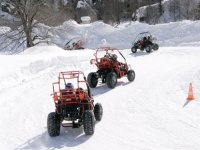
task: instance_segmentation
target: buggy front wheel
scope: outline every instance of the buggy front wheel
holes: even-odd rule
[[[94,109],[94,113],[96,121],[101,121],[103,113],[103,109],[101,104],[100,103],[96,103]]]
[[[132,53],[136,53],[137,52],[137,48],[133,46],[131,49]]]
[[[151,53],[152,49],[152,48],[149,44],[148,47],[147,45],[145,49],[147,53]]]
[[[87,81],[89,85],[91,88],[95,88],[97,86],[98,80],[98,79],[95,72],[90,72],[92,73],[89,73],[87,77]]]
[[[106,78],[106,82],[108,87],[113,89],[113,87],[114,89],[117,83],[117,77],[116,73],[112,72],[111,72],[107,74]]]
[[[135,77],[135,73],[134,70],[129,70],[127,74],[127,77],[130,82],[134,81]]]
[[[159,48],[158,44],[153,44],[153,48],[152,46],[153,50],[155,50],[155,51],[159,49]]]

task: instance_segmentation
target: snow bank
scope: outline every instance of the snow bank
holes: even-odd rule
[[[72,21],[69,21],[60,26],[52,29],[53,36],[52,41],[53,43],[57,43],[60,47],[64,47],[65,43],[73,37],[78,36],[85,39],[86,43],[85,47],[90,48],[95,48],[101,46],[109,46],[116,47],[122,49],[130,49],[132,43],[135,38],[140,32],[149,31],[157,38],[157,41],[160,46],[199,46],[200,36],[199,28],[200,24],[200,21],[184,21],[165,24],[150,25],[142,23],[137,22],[133,22],[123,23],[119,25],[115,28],[112,26],[105,24],[101,22],[97,22],[86,25],[79,25]]]
[[[131,44],[135,38],[140,32],[149,31],[157,38],[157,43],[161,46],[200,46],[200,31],[199,27],[200,25],[200,21],[187,21],[173,22],[166,24],[149,25],[147,24],[136,22],[126,22],[114,27],[110,25],[106,24],[102,22],[96,22],[89,24],[77,24],[75,21],[71,20],[65,22],[61,25],[56,27],[49,27],[44,25],[40,25],[41,27],[34,31],[34,35],[39,35],[42,33],[50,37],[46,40],[52,45],[56,45],[63,48],[66,43],[73,38],[78,38],[82,39],[85,43],[84,47],[87,48],[94,49],[98,47],[104,46],[108,46],[115,47],[121,49],[131,49]],[[16,50],[10,50],[9,53],[16,53],[23,50],[20,48]],[[5,28],[0,28],[0,32],[4,32]],[[6,49],[2,50],[6,52]]]

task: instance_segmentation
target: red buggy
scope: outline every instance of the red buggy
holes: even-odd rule
[[[129,68],[131,67],[129,66],[128,66],[125,58],[120,51],[114,48],[106,47],[102,47],[104,48],[99,48],[97,49],[95,55],[94,53],[95,59],[91,59],[90,63],[93,64],[95,64],[97,66],[97,70],[96,72],[92,72],[88,74],[87,79],[88,83],[91,88],[95,88],[97,85],[100,78],[102,82],[103,83],[107,83],[107,85],[109,88],[113,88],[115,87],[117,83],[117,79],[119,79],[125,76],[127,76],[127,77],[130,82],[134,81],[135,77],[135,72]]]
[[[86,79],[83,73],[84,72],[76,71],[69,71],[65,72],[61,72],[59,73],[58,82],[53,83],[53,94],[52,94],[54,101],[56,109],[55,112],[51,112],[48,116],[47,121],[47,127],[49,135],[53,137],[55,136],[59,136],[60,132],[60,126],[67,127],[72,127],[76,128],[81,126],[82,125],[83,125],[85,134],[88,135],[92,135],[94,132],[95,120],[100,121],[102,117],[103,111],[102,106],[99,102],[95,105],[94,106],[94,101],[90,92],[90,89],[86,81]]]

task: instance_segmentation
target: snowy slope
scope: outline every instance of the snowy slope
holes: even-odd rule
[[[127,49],[131,47],[131,44],[137,35],[137,34],[145,31],[149,31],[156,37],[158,42],[160,46],[200,46],[200,33],[199,31],[200,21],[184,21],[172,23],[164,24],[150,25],[137,22],[129,22],[120,24],[117,28],[101,22],[95,22],[90,24],[84,25],[80,25],[72,21],[67,21],[61,26],[56,27],[51,29],[52,39],[51,38],[52,43],[56,43],[58,46],[63,47],[71,39],[75,37],[81,37],[86,42],[85,47],[90,48],[95,48],[103,45],[106,46],[110,46],[119,48],[123,49]]]
[[[96,124],[95,132],[93,136],[85,136],[82,129],[61,128],[61,136],[54,138],[50,138],[47,133],[46,122],[47,116],[49,112],[54,111],[54,104],[50,95],[52,91],[51,83],[57,80],[58,71],[79,70],[84,71],[86,76],[89,72],[96,70],[95,66],[90,65],[89,61],[93,56],[93,51],[88,49],[81,51],[65,51],[57,47],[34,47],[19,55],[13,56],[0,55],[0,89],[1,105],[0,114],[0,149],[58,149],[69,150],[86,149],[90,150],[95,149],[102,149],[109,150],[111,149],[120,150],[124,149],[129,150],[198,150],[200,146],[199,140],[200,130],[200,113],[199,109],[200,105],[199,92],[200,88],[200,52],[198,47],[163,47],[157,51],[150,54],[139,52],[135,54],[131,53],[130,49],[125,50],[121,50],[136,73],[136,80],[130,84],[126,78],[120,79],[116,88],[111,90],[104,85],[100,85],[92,91],[95,101],[103,104],[104,114],[102,121]],[[194,92],[196,99],[190,102],[186,101],[189,82],[193,82]]]
[[[62,48],[70,39],[75,38],[82,38],[85,44],[83,47],[93,49],[102,46],[108,46],[115,47],[121,49],[127,49],[131,48],[131,44],[134,40],[137,35],[138,34],[145,31],[150,31],[157,39],[157,43],[161,46],[200,46],[200,31],[199,27],[200,25],[200,21],[184,21],[165,24],[150,25],[137,22],[129,22],[123,23],[115,27],[109,25],[102,22],[96,22],[89,24],[82,25],[78,24],[74,21],[66,21],[63,25],[55,27],[50,27],[40,24],[40,28],[34,31],[38,35],[49,35],[48,43],[51,45],[56,45]],[[15,54],[22,51],[22,46],[18,49],[12,48],[13,49],[8,49],[16,43],[12,43],[6,48],[1,49],[3,45],[0,45],[0,53],[8,53]],[[0,33],[6,32],[5,27],[0,27]],[[0,44],[3,40],[0,37]],[[8,43],[2,42],[6,45]]]

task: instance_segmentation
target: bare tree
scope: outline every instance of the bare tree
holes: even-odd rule
[[[170,3],[169,11],[171,12],[173,16],[173,20],[176,21],[180,20],[181,18],[181,11],[180,0],[171,0]]]
[[[46,0],[6,0],[6,3],[10,4],[13,7],[15,15],[20,20],[17,22],[21,22],[16,27],[16,28],[5,34],[1,35],[4,39],[9,38],[8,42],[9,41],[16,43],[15,47],[17,46],[19,47],[25,43],[26,43],[26,47],[31,47],[35,45],[34,41],[38,39],[42,39],[43,37],[38,35],[34,35],[33,33],[34,29],[37,25],[37,21],[34,20],[40,8],[44,5],[45,1]],[[9,42],[8,45],[11,45]]]
[[[124,5],[122,17],[127,20],[131,19],[132,20],[136,20],[136,10],[138,9],[139,5],[138,4],[138,0],[126,0],[128,1],[124,1],[124,4],[122,3]]]
[[[73,15],[74,15],[73,18],[76,22],[77,20],[77,15],[76,8],[78,1],[79,0],[68,0],[68,2],[69,8]]]
[[[118,0],[93,0],[94,5],[93,8],[95,8],[97,12],[97,18],[100,20],[102,20],[107,23],[111,23],[115,22],[119,23],[122,15],[122,13],[124,6],[124,1]]]
[[[163,13],[162,0],[159,0],[159,11],[160,17]]]
[[[196,20],[200,20],[200,2],[198,2],[197,7],[198,8],[194,9],[194,19]]]
[[[191,0],[185,0],[181,2],[181,15],[182,15],[184,19],[188,19],[189,20],[191,16],[191,9],[190,8],[192,3]]]
[[[152,14],[152,9],[151,2],[148,0],[143,1],[146,2],[147,6],[146,11],[146,17],[145,21],[148,23],[150,23]]]

